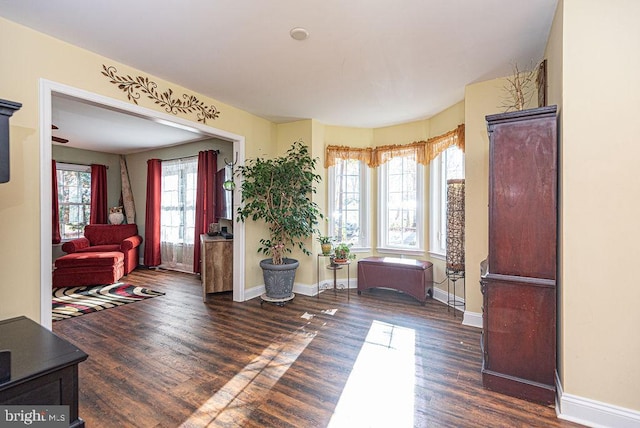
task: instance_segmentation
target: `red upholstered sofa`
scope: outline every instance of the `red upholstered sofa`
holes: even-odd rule
[[[124,276],[132,271],[137,267],[139,258],[139,247],[142,241],[142,237],[138,235],[137,224],[131,224],[113,225],[105,224],[94,224],[85,226],[83,237],[69,241],[63,244],[62,250],[69,253],[121,252],[124,256]]]

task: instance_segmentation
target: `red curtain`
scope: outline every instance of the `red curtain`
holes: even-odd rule
[[[197,176],[196,199],[194,257],[194,273],[201,273],[200,246],[200,235],[207,232],[209,224],[217,222],[216,213],[216,190],[215,175],[217,171],[217,152],[212,150],[198,152],[198,171]]]
[[[90,224],[106,224],[108,216],[107,189],[107,168],[103,165],[91,164],[91,193],[90,216]]]
[[[57,174],[56,161],[52,160],[52,223],[52,243],[57,244],[61,242],[61,236],[59,224],[59,210],[58,195]]]
[[[161,203],[162,162],[158,159],[149,159],[147,162],[148,166],[147,173],[147,190],[146,203],[145,226],[144,263],[147,266],[157,266],[161,264],[160,230]]]

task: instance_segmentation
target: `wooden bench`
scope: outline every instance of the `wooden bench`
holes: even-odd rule
[[[427,296],[433,297],[433,264],[427,261],[400,258],[386,257],[368,257],[358,261],[358,279],[357,284],[358,294],[367,289],[372,288],[381,287],[394,289],[410,295],[417,299],[424,305],[426,301]]]

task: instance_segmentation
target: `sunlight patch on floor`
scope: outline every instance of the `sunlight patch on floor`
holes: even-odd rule
[[[256,358],[211,397],[180,426],[186,428],[204,427],[217,425],[226,426],[230,423],[234,426],[242,426],[244,421],[249,418],[253,410],[265,401],[270,390],[294,362],[316,335],[317,331],[307,331],[304,327],[288,335],[282,335],[278,338]]]
[[[357,427],[392,427],[397,428],[414,426],[415,330],[374,320],[357,358],[329,424],[328,428]]]

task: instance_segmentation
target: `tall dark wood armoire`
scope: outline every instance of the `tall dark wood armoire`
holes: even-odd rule
[[[553,403],[555,398],[556,341],[557,214],[557,124],[556,105],[521,111],[486,116],[490,143],[489,182],[489,254],[481,282],[483,297],[483,385],[489,389],[536,402]]]

